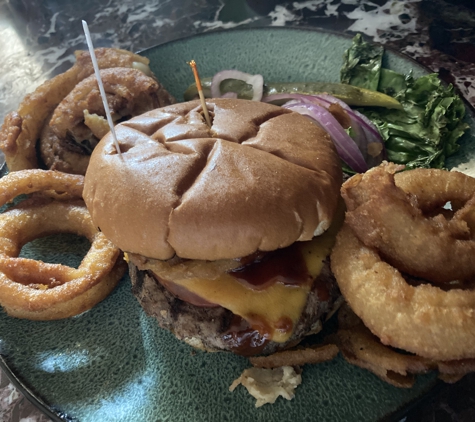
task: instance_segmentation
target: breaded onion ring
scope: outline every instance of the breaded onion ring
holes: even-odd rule
[[[28,194],[40,191],[53,191],[66,198],[82,198],[82,194],[84,185],[84,176],[68,174],[52,171],[34,169],[32,170],[9,173],[0,180],[0,207],[10,202],[18,196],[24,194]]]
[[[0,131],[0,147],[4,153],[7,165],[10,171],[15,171],[24,169],[37,168],[38,164],[36,154],[36,144],[46,120],[58,105],[78,83],[95,72],[88,51],[77,51],[76,56],[76,62],[72,68],[44,83],[32,93],[26,96],[20,105],[18,110],[7,115]],[[124,50],[109,48],[99,48],[95,50],[100,69],[115,67],[137,68],[146,72],[150,72],[148,67],[149,59]]]
[[[91,155],[86,155],[83,149],[73,141],[66,139],[62,139],[58,138],[49,125],[45,125],[42,131],[39,144],[40,156],[45,165],[50,169],[67,173],[84,175],[87,169]]]
[[[453,289],[446,291],[430,284],[410,285],[396,268],[383,261],[375,249],[365,246],[358,238],[346,222],[338,235],[331,257],[332,268],[341,291],[352,309],[363,321],[366,326],[385,344],[405,350],[430,359],[442,361],[475,358],[475,289]]]
[[[341,307],[338,315],[339,327],[337,336],[339,340],[338,345],[343,357],[350,363],[370,371],[386,382],[397,387],[404,388],[411,388],[415,381],[414,374],[421,374],[434,370],[438,370],[440,379],[450,383],[455,382],[468,373],[475,371],[475,359],[469,359],[446,361],[435,361],[415,355],[405,353],[382,344],[352,311],[346,303]]]
[[[8,210],[0,216],[0,303],[10,316],[38,320],[48,320],[66,318],[86,311],[108,296],[124,273],[124,264],[118,258],[120,252],[94,226],[85,206],[82,201],[62,202],[35,198],[24,202],[18,206]],[[72,233],[84,236],[91,241],[91,248],[77,269],[58,264],[50,264],[30,259],[17,257],[22,246],[35,238],[54,233]]]
[[[118,68],[111,68],[100,71],[101,77],[113,120],[117,120],[125,116],[129,117],[138,115],[160,106],[158,95],[159,84],[153,79],[136,69]],[[63,138],[69,133],[78,142],[90,135],[91,129],[84,125],[84,110],[93,113],[105,116],[103,104],[95,74],[78,83],[74,88],[61,102],[55,110],[49,124],[58,137]]]
[[[21,318],[40,320],[47,320],[64,318],[84,312],[105,298],[112,290],[125,272],[126,266],[120,255],[120,251],[95,227],[83,201],[79,199],[72,199],[65,201],[57,201],[47,197],[35,197],[23,201],[18,205],[10,208],[0,215],[0,303],[9,315]],[[25,170],[9,174],[0,180],[0,205],[8,202],[18,195],[45,190],[59,193],[64,192],[70,197],[81,197],[84,177],[51,171],[35,170]],[[33,239],[56,233],[72,233],[87,237],[91,242],[91,248],[77,269],[58,264],[50,264],[30,259],[18,257],[22,247]]]
[[[370,170],[364,174],[357,175],[345,182],[342,188],[342,195],[347,205],[346,222],[366,246],[376,248],[386,261],[405,273],[438,283],[444,283],[456,280],[464,281],[475,277],[475,240],[470,228],[475,226],[475,199],[471,200],[475,192],[475,179],[460,173],[437,170],[428,170],[418,169],[399,175],[395,182],[394,173],[403,167],[387,163]],[[436,210],[448,201],[464,205],[448,220],[439,212],[434,218],[423,214]],[[398,182],[405,188],[397,187]]]
[[[315,364],[331,360],[336,357],[339,351],[338,347],[335,344],[329,343],[327,344],[321,344],[308,347],[298,347],[277,352],[267,356],[260,356],[250,357],[249,360],[254,367],[265,368],[273,368],[285,366],[302,366],[306,364]]]
[[[48,124],[44,126],[40,141],[40,149],[42,160],[49,169],[78,174],[85,174],[91,152],[103,136],[109,131],[102,100],[95,75],[91,75],[76,85],[72,91],[64,98],[56,108]],[[147,111],[169,104],[169,101],[162,101],[160,97],[160,84],[154,79],[135,69],[123,68],[110,68],[100,71],[110,110],[114,122],[140,115]]]
[[[428,360],[418,356],[406,354],[401,354],[390,348],[381,344],[378,338],[374,336],[356,315],[352,311],[348,305],[344,304],[340,309],[338,315],[339,328],[337,335],[339,340],[338,345],[343,357],[351,364],[368,370],[372,372],[385,382],[400,388],[411,388],[416,380],[413,374],[427,373],[430,369],[427,364]]]
[[[394,176],[397,187],[401,188],[405,192],[414,195],[417,199],[417,205],[424,212],[429,212],[434,208],[438,208],[443,206],[450,200],[452,204],[452,208],[459,209],[475,195],[475,178],[467,176],[466,174],[456,171],[449,172],[439,169],[425,169],[421,168],[408,171],[400,172]]]

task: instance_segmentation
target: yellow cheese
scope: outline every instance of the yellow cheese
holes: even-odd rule
[[[211,303],[217,304],[240,316],[263,335],[276,342],[286,342],[292,334],[293,330],[301,315],[306,303],[308,293],[312,287],[313,281],[321,272],[324,261],[329,254],[334,244],[336,234],[341,225],[343,213],[341,210],[331,227],[322,235],[307,242],[301,242],[300,246],[309,274],[308,281],[297,286],[293,285],[286,285],[278,282],[261,290],[254,289],[240,282],[230,274],[224,273],[215,279],[191,278],[173,279],[173,283],[183,287]],[[152,259],[144,265],[149,269],[154,272],[154,263]]]
[[[198,279],[174,280],[175,283],[186,288],[197,295],[204,298],[210,302],[220,305],[245,319],[252,327],[261,331],[268,331],[269,338],[277,342],[285,342],[289,338],[306,302],[307,295],[311,287],[311,282],[301,286],[292,286],[276,283],[262,290],[256,290],[246,286],[230,275],[224,274],[216,280]]]
[[[320,236],[316,237],[310,241],[305,242],[301,242],[301,250],[309,272],[313,279],[319,275],[323,267],[324,260],[330,253],[334,245],[337,234],[343,224],[345,211],[343,200],[342,201],[341,197],[331,225],[327,231]]]

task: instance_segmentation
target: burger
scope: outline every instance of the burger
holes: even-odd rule
[[[212,122],[211,127],[206,124],[200,101],[180,103],[151,111],[115,126],[121,153],[116,152],[111,134],[106,135],[94,149],[85,178],[84,199],[94,222],[113,243],[125,252],[134,294],[147,313],[157,319],[160,326],[173,332],[176,337],[198,348],[210,351],[226,350],[245,355],[267,354],[296,345],[307,335],[319,331],[325,318],[334,311],[340,294],[330,270],[327,257],[332,247],[335,231],[330,228],[336,213],[342,179],[341,162],[327,133],[305,117],[284,108],[264,103],[233,99],[213,99],[206,102]]]

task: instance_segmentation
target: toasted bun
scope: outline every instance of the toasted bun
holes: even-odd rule
[[[267,251],[287,246],[296,241],[308,240],[327,229],[335,212],[342,176],[341,165],[332,142],[326,132],[303,116],[280,107],[258,102],[229,99],[206,100],[213,121],[210,129],[204,121],[199,101],[178,104],[151,111],[121,124],[115,128],[123,154],[117,155],[110,133],[103,138],[93,152],[85,178],[84,198],[94,222],[113,243],[123,250],[158,259],[168,259],[176,254],[183,258],[213,260],[246,256],[258,250]]]

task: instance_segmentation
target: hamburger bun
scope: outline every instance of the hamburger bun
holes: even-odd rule
[[[103,138],[93,152],[85,179],[84,198],[94,222],[113,243],[123,250],[156,259],[165,260],[177,255],[182,258],[208,260],[226,259],[246,256],[258,251],[270,251],[287,246],[296,241],[309,240],[325,231],[329,226],[336,207],[342,175],[340,162],[332,142],[326,132],[303,116],[277,106],[251,101],[228,99],[215,99],[206,101],[213,123],[211,129],[204,123],[200,101],[178,104],[151,111],[118,125],[116,131],[123,154],[117,155],[110,133]]]
[[[227,350],[246,355],[266,354],[295,345],[304,337],[321,329],[322,322],[333,310],[338,300],[339,292],[326,259],[331,249],[333,228],[322,235],[330,225],[336,210],[342,178],[341,164],[332,142],[326,132],[301,115],[280,107],[258,102],[230,99],[211,99],[206,102],[212,121],[211,128],[206,125],[199,100],[178,104],[151,111],[118,125],[116,131],[122,154],[117,154],[110,134],[105,136],[94,149],[85,178],[84,198],[94,222],[113,243],[125,252],[128,259],[133,292],[147,313],[157,319],[160,326],[173,332],[177,338],[204,350]],[[248,269],[253,270],[260,266],[259,280],[252,286],[245,280]],[[326,239],[321,246],[308,242],[315,237]]]

